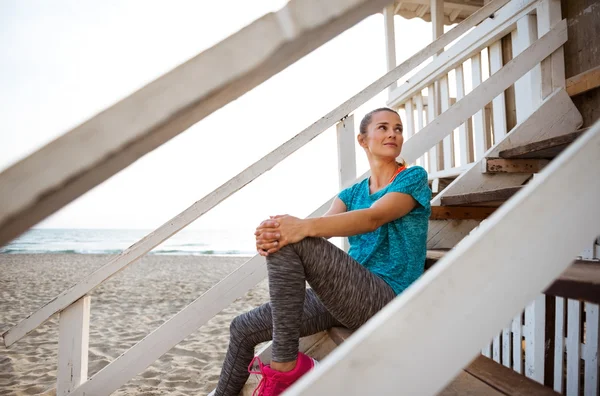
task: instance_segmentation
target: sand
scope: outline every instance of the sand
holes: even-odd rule
[[[245,258],[226,257],[150,255],[137,262],[92,292],[88,377],[93,375],[244,262]],[[115,395],[206,395],[215,387],[227,347],[229,323],[235,316],[267,301],[269,295],[265,280],[243,298],[239,299],[117,391]],[[15,255],[0,254],[0,331],[4,332],[80,279],[107,262],[110,256],[73,254]],[[0,395],[55,395],[58,333],[57,316],[8,349],[0,344]]]

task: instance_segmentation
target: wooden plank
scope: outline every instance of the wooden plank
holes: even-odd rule
[[[508,131],[507,122],[506,108],[505,93],[503,92],[492,100],[493,118],[493,131],[494,137],[493,142],[496,143],[504,138]],[[501,40],[498,40],[489,47],[490,74],[492,75],[498,71],[503,67],[502,48],[502,44]]]
[[[458,375],[440,392],[436,395],[441,396],[502,396],[503,394],[484,382],[473,376],[469,373],[465,371],[460,371]]]
[[[89,332],[90,314],[90,296],[85,296],[68,307],[60,313],[59,324],[58,360],[57,371],[57,395],[66,396],[82,383],[87,381],[88,365]]]
[[[525,0],[521,1],[512,1],[503,8],[494,14],[494,18],[490,18],[480,24],[455,44],[414,75],[408,79],[391,94],[391,98],[388,102],[388,106],[397,107],[401,105],[409,98],[429,86],[463,62],[476,54],[514,29],[518,20],[536,8],[537,0]]]
[[[426,119],[428,125],[432,123],[439,114],[438,110],[437,101],[438,96],[434,85],[432,84],[427,88],[428,96],[427,118]],[[442,170],[443,162],[443,155],[439,148],[439,143],[437,143],[431,147],[428,152],[429,164],[428,173],[434,173]],[[433,192],[438,192],[438,191],[432,188]]]
[[[501,352],[500,335],[498,332],[494,337],[492,341],[492,360],[498,363],[501,363]]]
[[[551,161],[544,159],[514,159],[492,158],[485,158],[483,162],[484,173],[526,173],[530,174],[534,173],[538,173]]]
[[[454,132],[453,131],[443,139],[443,151],[444,169],[451,169],[455,167],[454,148]],[[450,105],[449,84],[448,76],[446,75],[441,79],[439,83],[440,87],[440,93],[441,113],[447,111]]]
[[[566,42],[566,21],[563,20],[550,32],[538,40],[499,71],[489,78],[485,82],[474,89],[460,101],[427,125],[421,132],[405,143],[402,153],[409,163],[421,154],[432,147],[481,108],[481,103],[489,103],[496,96],[502,92],[518,78],[529,70],[546,57],[556,48]]]
[[[580,316],[581,302],[569,299],[567,303],[567,339],[566,343],[567,359],[566,396],[578,396],[580,387],[580,365],[581,337]]]
[[[516,103],[517,121],[520,122],[527,118],[539,105],[541,101],[541,82],[540,67],[537,63],[532,69],[517,81],[515,83],[515,95]],[[537,20],[535,15],[528,14],[522,17],[517,23],[516,40],[513,40],[513,50],[516,57],[537,40]]]
[[[473,115],[474,144],[475,160],[483,158],[484,154],[487,150],[488,144],[488,140],[487,138],[488,134],[483,107]],[[477,52],[471,59],[472,85],[474,89],[482,83],[482,73],[481,54]]]
[[[588,129],[584,129],[579,131],[574,132],[563,135],[550,138],[503,150],[498,153],[499,157],[507,159],[513,159],[542,158],[550,159],[554,158],[558,155],[570,144],[583,134]]]
[[[328,334],[335,343],[336,345],[340,345],[341,344],[354,333],[353,331],[347,328],[343,327],[334,327],[326,331]]]
[[[89,292],[106,280],[192,222],[247,184],[266,172],[282,160],[300,148],[354,110],[368,101],[387,87],[470,29],[485,19],[499,8],[506,4],[507,0],[497,0],[482,9],[426,47],[394,69],[352,97],[254,164],[172,219],[72,288],[66,291],[11,329],[3,334],[5,345],[9,346],[48,320],[52,316]],[[1,234],[8,230],[0,227],[0,245],[13,237],[15,233],[11,231],[7,234]],[[29,156],[24,162],[29,165],[32,161]],[[4,188],[2,180],[0,175],[0,188]],[[361,178],[368,177],[366,172]],[[1,205],[8,200],[1,200]]]
[[[478,356],[470,365],[465,368],[465,371],[497,390],[506,395],[521,396],[544,396],[551,395],[555,396],[559,394],[555,392],[550,388],[546,387],[497,363],[490,359],[483,356]]]
[[[575,96],[593,89],[600,87],[600,66],[587,70],[587,71],[570,78],[566,80],[566,89],[570,96]]]
[[[522,189],[521,185],[516,187],[512,187],[487,191],[470,193],[458,195],[446,196],[442,197],[441,202],[442,206],[465,205],[480,204],[492,202],[503,202],[511,198],[516,193]]]
[[[324,3],[307,0],[291,0],[277,13],[269,13],[104,111],[45,146],[0,174],[0,196],[12,198],[0,200],[0,245],[9,241],[35,224],[131,164],[144,155],[168,141],[218,109],[229,103],[368,16],[380,11],[388,2],[384,0],[334,0]]]
[[[355,124],[354,115],[352,114],[341,120],[336,126],[337,137],[338,171],[339,189],[341,190],[355,181],[357,176],[356,166],[355,143]],[[346,252],[350,250],[349,242],[347,238],[342,238],[343,247]]]
[[[471,124],[468,118],[467,121],[459,126],[459,145],[460,163],[464,166],[474,161],[473,136],[472,138]],[[455,70],[456,79],[457,101],[460,101],[465,96],[464,73],[463,65],[461,63]]]
[[[522,314],[520,313],[514,317],[512,321],[513,343],[513,368],[515,372],[523,374],[523,360],[522,337],[523,333],[522,322]]]
[[[384,25],[385,40],[386,56],[386,63],[388,72],[394,69],[397,65],[396,48],[395,39],[394,4],[390,3],[383,9]],[[397,87],[397,83],[393,82],[388,88],[390,94]]]
[[[556,297],[555,333],[554,366],[554,380],[553,389],[557,392],[562,394],[564,390],[564,364],[565,342],[565,299],[562,297]]]
[[[512,332],[511,331],[510,322],[509,325],[503,329],[502,334],[502,364],[506,367],[511,368],[511,362],[511,336]]]
[[[568,95],[564,90],[559,90],[544,101],[540,107],[526,120],[518,124],[511,133],[485,154],[490,157],[499,157],[499,152],[523,144],[527,144],[533,141],[555,136],[564,133],[564,130],[575,129],[582,123],[581,115]],[[531,176],[527,174],[506,174],[501,177],[493,175],[482,173],[480,165],[474,165],[460,176],[437,196],[432,200],[431,205],[440,205],[442,196],[455,195],[492,189],[509,187],[522,184]]]
[[[543,385],[545,370],[545,318],[546,314],[545,297],[543,294],[537,296],[533,302],[526,307],[525,312],[525,349],[526,353],[525,358],[525,375]]]
[[[424,126],[424,116],[425,118],[423,98],[422,93],[418,93],[414,98],[415,102],[416,112],[416,132],[420,132]],[[416,164],[425,168],[429,172],[428,162],[424,154],[416,159]]]
[[[557,296],[600,304],[600,262],[591,261],[577,260],[550,286],[546,289],[545,293],[549,295]]]
[[[431,211],[430,220],[484,220],[490,216],[498,207],[487,207],[457,206],[432,206]]]
[[[339,347],[323,362],[319,369],[308,374],[287,391],[289,396],[324,394],[383,394],[390,389],[402,389],[404,394],[437,394],[458,373],[458,367],[464,367],[497,330],[512,316],[535,297],[562,272],[581,247],[581,241],[597,236],[600,211],[597,198],[600,194],[600,183],[588,183],[597,173],[596,165],[600,163],[600,122],[590,132],[574,143],[506,205],[501,208],[457,246],[437,265],[420,278],[357,331],[350,340]],[[365,356],[378,356],[378,359],[365,361]],[[567,211],[563,202],[572,202]],[[544,246],[544,249],[532,249],[531,246]],[[464,326],[475,321],[478,326]]]
[[[585,346],[583,355],[584,363],[584,395],[598,395],[598,381],[600,368],[598,364],[599,362],[598,358],[600,341],[600,316],[598,304],[585,303],[586,320],[585,337]]]
[[[566,85],[565,82],[565,67],[564,48],[560,47],[550,57],[542,61],[540,66],[541,70],[541,98],[544,99],[557,89],[564,89]],[[554,24],[558,22],[563,18],[562,13],[561,0],[542,0],[537,10],[538,28],[538,36],[541,36],[551,29]]]

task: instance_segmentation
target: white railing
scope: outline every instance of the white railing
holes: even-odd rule
[[[404,84],[397,88],[402,96],[411,91],[407,97],[413,98],[418,112],[423,106],[419,86],[432,87],[437,81],[447,79],[447,70],[458,67],[456,63],[480,50],[513,29],[518,19],[535,9],[537,1],[497,0],[485,6],[459,25],[278,148],[137,243],[72,288],[66,291],[3,335],[6,345],[12,344],[43,323],[56,313],[61,312],[61,329],[84,329],[64,333],[61,339],[59,362],[64,360],[70,369],[80,370],[77,377],[59,370],[59,394],[106,394],[115,390],[203,324],[266,276],[262,257],[254,257],[133,347],[85,382],[87,367],[83,371],[83,355],[87,353],[86,324],[89,319],[89,292],[259,176],[341,119],[338,129],[340,136],[340,179],[342,186],[354,177],[350,166],[346,175],[344,170],[353,155],[353,145],[348,143],[348,134],[352,133],[353,119],[344,117],[474,27],[474,29],[415,76],[422,76],[426,70],[424,79],[417,81],[411,77],[408,85]],[[406,161],[413,162],[446,138],[453,129],[457,128],[521,77],[560,47],[566,39],[566,26],[564,21],[450,108],[448,100],[441,108],[446,111],[434,118],[431,114],[429,123],[407,140],[403,153]],[[323,213],[330,201],[316,211],[314,215]],[[448,89],[443,83],[441,91],[447,100]],[[432,88],[428,100],[433,104],[435,92]],[[495,12],[494,19],[487,18]],[[508,5],[496,13],[504,4]],[[432,104],[427,110],[435,109]]]
[[[517,23],[538,6],[535,2],[524,2],[520,4],[512,3],[473,30],[472,41],[465,40],[462,47],[457,45],[443,53],[438,60],[433,62],[390,93],[388,104],[405,113],[407,136],[411,136],[421,131],[425,125],[432,122],[442,113],[448,110],[451,105],[465,96],[465,79],[464,70],[470,66],[471,74],[471,85],[473,90],[483,82],[483,72],[482,51],[489,55],[489,66],[492,75],[499,71],[507,62],[503,61],[502,52],[502,39],[517,29]],[[469,165],[482,158],[483,154],[496,142],[503,138],[508,131],[508,122],[505,105],[505,92],[502,91],[488,103],[484,104],[473,116],[468,118],[438,145],[433,147],[415,162],[427,169],[431,179],[456,177]],[[450,98],[450,83],[455,84],[456,98]],[[427,99],[423,99],[423,91],[427,91]]]

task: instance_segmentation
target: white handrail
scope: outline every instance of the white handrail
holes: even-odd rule
[[[361,91],[349,99],[288,141],[228,181],[144,238],[124,251],[105,265],[56,297],[31,315],[3,334],[5,346],[10,346],[44,323],[54,315],[88,293],[198,218],[247,184],[254,180],[310,141],[355,109],[368,101],[395,81],[402,77],[503,6],[509,0],[496,0],[483,7],[457,26]]]

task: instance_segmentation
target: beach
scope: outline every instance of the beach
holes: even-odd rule
[[[175,255],[148,255],[104,283],[91,293],[91,308],[88,377],[92,376],[247,260],[243,257]],[[229,323],[235,316],[268,301],[267,281],[262,282],[172,349],[113,394],[120,395],[206,395],[215,387],[227,347]],[[4,332],[84,277],[107,262],[111,256],[76,254],[0,254],[0,331]],[[58,316],[55,317],[9,348],[0,345],[0,395],[55,395],[58,334]]]

